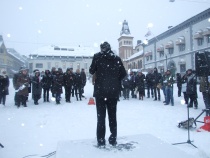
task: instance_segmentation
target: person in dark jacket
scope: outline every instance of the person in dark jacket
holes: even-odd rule
[[[131,71],[130,74],[130,84],[131,96],[132,98],[136,98],[136,94],[134,94],[136,86],[136,78],[135,73]]]
[[[98,146],[100,147],[105,145],[106,143],[105,138],[106,124],[105,126],[106,108],[108,111],[109,125],[111,134],[108,139],[110,144],[112,145],[116,145],[117,143],[116,138],[117,140],[117,121],[116,117],[117,105],[117,101],[119,96],[120,84],[122,80],[126,75],[126,72],[120,57],[114,54],[108,42],[105,42],[100,45],[101,51],[101,52],[95,54],[92,61],[91,65],[89,69],[90,74],[95,74],[96,76],[94,88],[94,94],[96,99],[97,121],[97,138]]]
[[[122,81],[123,94],[124,100],[128,99],[129,100],[130,85],[130,83],[129,76],[128,75],[124,77]]]
[[[17,82],[17,107],[19,108],[21,104],[25,107],[27,107],[26,100],[27,102],[28,92],[28,87],[30,80],[28,76],[26,68],[22,68],[20,71],[20,75],[18,75]]]
[[[82,83],[82,87],[81,91],[82,89],[82,95],[84,92],[84,88],[86,84],[86,76],[85,71],[82,67],[81,71]],[[83,94],[82,97],[85,97]]]
[[[160,88],[156,87],[159,86],[157,85],[161,83],[161,79],[162,79],[161,73],[158,73],[158,71],[156,67],[155,66],[153,73],[153,82],[154,96],[155,96],[154,101],[157,101],[157,98],[160,102],[160,96],[161,98],[160,93]]]
[[[137,76],[136,77],[136,82],[137,90],[139,93],[139,100],[143,100],[143,98],[145,95],[145,84],[144,86],[145,75],[140,71],[139,71]]]
[[[150,90],[151,92],[152,99],[154,97],[153,92],[153,79],[152,70],[150,70],[146,76],[147,90],[147,98],[150,98]]]
[[[45,70],[45,74],[43,76],[41,80],[43,91],[43,96],[44,102],[50,102],[49,99],[49,92],[52,86],[52,76],[50,72],[50,70]]]
[[[61,94],[63,93],[62,89],[63,83],[63,76],[61,72],[62,71],[56,71],[55,74],[55,76],[53,76],[53,84],[54,82],[53,90],[56,100],[56,104],[60,104]]]
[[[54,87],[54,83],[53,79],[55,78],[56,74],[56,68],[54,67],[53,66],[51,70],[52,82],[52,88],[51,89],[52,97],[56,97],[55,96],[54,88],[55,89]]]
[[[18,77],[21,73],[20,69],[18,72],[14,74],[13,78],[12,82],[13,80],[13,88],[16,90],[18,90],[19,87],[17,85],[17,81]],[[15,104],[16,107],[17,105],[17,100],[18,102],[17,96],[17,92],[15,92],[14,100]]]
[[[78,93],[79,95],[79,99],[82,100],[82,90],[83,82],[81,74],[79,69],[77,69],[75,75],[74,80],[75,78],[74,83],[75,95],[78,102]]]
[[[39,71],[36,71],[35,74],[32,79],[32,92],[35,106],[36,105],[40,104],[38,102],[38,101],[41,97],[42,88],[41,84],[41,80],[40,73]]]
[[[6,95],[9,95],[9,89],[8,91],[9,83],[9,78],[6,73],[6,70],[2,70],[2,71],[0,75],[0,105],[1,103],[5,106],[6,99]]]
[[[200,85],[199,89],[203,96],[203,99],[205,106],[206,109],[210,109],[210,73],[209,76],[201,77],[200,78]],[[210,110],[207,110],[206,112],[206,116],[210,116]]]
[[[173,105],[174,107],[174,102],[173,91],[173,87],[174,79],[173,75],[172,75],[170,70],[167,70],[167,74],[164,79],[163,84],[165,85],[166,99],[166,103],[163,105],[169,105],[170,102],[172,107]]]
[[[66,73],[64,73],[63,81],[64,79],[63,83],[64,81],[65,94],[65,98],[67,103],[70,103],[71,101],[71,95],[72,87],[74,83],[74,75],[70,69],[71,68],[67,68]]]
[[[181,97],[182,81],[182,78],[180,73],[177,73],[176,76],[177,85],[178,89],[178,97]]]
[[[197,85],[196,87],[197,83],[196,76],[192,71],[192,69],[188,69],[187,83],[187,87],[186,92],[189,98],[188,106],[191,107],[193,107],[193,102],[194,104],[194,108],[196,109],[198,108],[197,95]]]

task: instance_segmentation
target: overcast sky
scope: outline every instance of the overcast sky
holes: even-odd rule
[[[108,41],[111,45],[113,49],[118,51],[118,42],[117,40],[120,36],[123,21],[127,19],[131,33],[134,38],[134,46],[137,40],[144,40],[148,29],[147,30],[148,23],[152,23],[154,26],[150,29],[153,35],[148,38],[151,38],[167,30],[169,26],[174,26],[205,10],[209,8],[210,4],[210,0],[175,0],[175,2],[169,2],[170,0],[107,0],[0,0],[0,21],[0,32],[3,36],[5,44],[7,48],[13,48],[21,54],[29,55],[39,47],[53,44],[58,45],[78,46],[79,45],[93,47],[99,45],[103,41]],[[96,47],[96,51],[100,50]]]

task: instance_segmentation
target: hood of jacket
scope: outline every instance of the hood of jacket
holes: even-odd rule
[[[111,50],[110,50],[106,52],[100,52],[102,53],[102,57],[108,60],[114,60],[116,58],[116,54]]]

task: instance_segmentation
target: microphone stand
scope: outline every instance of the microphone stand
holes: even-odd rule
[[[188,104],[187,109],[188,123],[188,127],[187,125],[188,129],[188,140],[185,142],[175,143],[171,145],[187,144],[185,143],[190,144],[196,148],[198,148],[193,144],[191,143],[194,142],[190,140],[190,136],[189,125],[189,106]]]

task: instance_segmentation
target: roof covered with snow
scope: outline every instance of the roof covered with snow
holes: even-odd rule
[[[76,47],[64,46],[60,46],[51,45],[47,46],[41,47],[34,51],[31,55],[35,54],[39,55],[52,56],[93,56],[93,55],[95,52],[93,48],[91,47],[84,47],[80,46]]]
[[[133,55],[126,59],[124,60],[127,61],[128,61],[140,56],[143,55],[144,51],[143,53],[143,50],[142,50],[138,52],[133,54]]]

